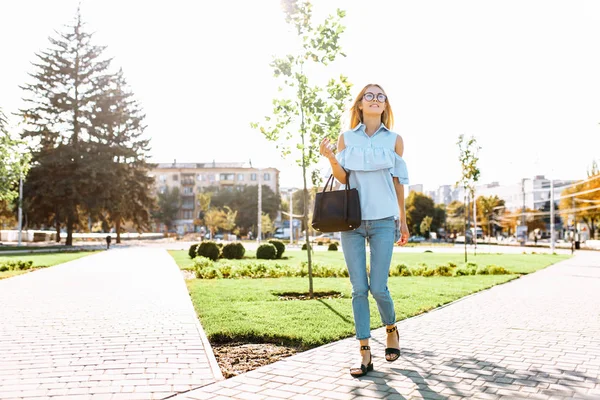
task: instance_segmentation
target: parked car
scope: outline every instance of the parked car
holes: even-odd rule
[[[411,243],[420,243],[426,240],[425,239],[423,236],[416,235],[412,235],[414,236],[409,237],[408,242]]]

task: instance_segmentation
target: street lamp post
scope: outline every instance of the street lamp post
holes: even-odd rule
[[[289,211],[290,231],[290,245],[294,244],[293,243],[293,201],[293,191],[294,190],[290,189],[289,194]]]
[[[22,173],[23,172],[19,171],[19,197],[18,218],[18,227],[19,233],[18,242],[18,246],[21,246],[22,237],[22,206],[23,190],[23,186]]]

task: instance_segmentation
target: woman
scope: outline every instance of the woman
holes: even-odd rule
[[[399,335],[395,325],[396,319],[393,301],[387,287],[388,276],[395,241],[400,245],[406,244],[409,235],[404,202],[404,184],[408,184],[408,176],[405,162],[402,158],[404,148],[402,138],[391,130],[393,123],[392,109],[383,89],[378,84],[369,84],[363,88],[355,100],[351,109],[351,129],[340,135],[337,144],[338,155],[334,154],[329,139],[324,139],[320,145],[320,153],[330,161],[334,177],[342,184],[346,184],[346,170],[350,171],[350,187],[358,189],[361,206],[362,224],[355,230],[341,233],[342,247],[352,286],[352,303],[356,334],[359,341],[362,360],[360,367],[349,370],[352,376],[362,376],[373,369],[372,358],[369,344],[370,332],[370,315],[368,297],[369,289],[376,301],[382,322],[386,327],[387,336],[386,361],[393,362],[400,357]],[[368,240],[370,249],[370,267],[367,273],[365,240]]]

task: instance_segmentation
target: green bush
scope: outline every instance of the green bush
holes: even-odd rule
[[[302,247],[301,249],[303,250],[307,250],[307,246],[306,243],[303,243]],[[311,245],[311,249],[312,251],[312,247]]]
[[[338,249],[338,245],[335,243],[330,243],[328,247],[328,251],[337,251]]]
[[[390,276],[412,276],[412,274],[409,268],[406,264],[399,264],[394,267],[390,269]]]
[[[211,241],[204,241],[197,246],[197,255],[200,256],[206,257],[214,261],[216,261],[220,256],[220,249],[215,242]]]
[[[203,256],[199,256],[194,260],[194,264],[196,271],[196,277],[200,279],[213,279],[223,277],[218,267],[216,267],[214,261],[211,259]]]
[[[465,276],[474,275],[477,273],[477,269],[472,266],[465,266],[458,268],[454,271],[454,275],[457,276]]]
[[[283,254],[285,251],[286,247],[284,243],[282,241],[278,240],[269,240],[268,243],[273,244],[275,247],[277,251],[276,259],[281,259]]]
[[[188,254],[191,259],[194,259],[197,255],[197,249],[198,243],[196,243],[191,245],[188,251]]]
[[[275,259],[277,256],[277,250],[275,246],[273,244],[267,243],[268,244],[263,244],[259,246],[256,252],[256,258],[259,259]]]
[[[312,262],[312,269],[313,277],[329,278],[330,277],[348,277],[348,269],[344,266],[334,266],[322,264],[317,262]],[[300,276],[304,277],[308,276],[308,262],[302,262],[301,267]]]
[[[0,272],[3,272],[11,270],[17,271],[18,270],[28,270],[32,268],[33,266],[33,261],[29,260],[30,261],[25,261],[19,260],[17,261],[7,261],[0,263]]]
[[[484,268],[480,268],[477,272],[477,274],[484,275],[501,275],[510,274],[512,273],[503,267],[495,265],[489,265]]]
[[[433,268],[434,274],[434,275],[439,276],[453,276],[454,271],[452,267],[448,265],[438,265],[434,270]]]
[[[430,277],[434,276],[435,272],[435,270],[433,269],[426,269],[422,272],[422,276],[425,277]]]
[[[242,259],[245,254],[245,248],[241,242],[237,242],[233,243],[230,243],[224,246],[222,250],[222,257],[226,259]]]

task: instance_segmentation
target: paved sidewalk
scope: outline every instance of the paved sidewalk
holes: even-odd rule
[[[211,350],[206,351],[206,343],[179,269],[165,250],[146,248],[114,249],[57,266],[0,281],[0,400],[64,398],[70,400],[87,399],[161,399],[223,379]]]
[[[600,399],[600,252],[580,252],[576,257],[529,276],[469,297],[442,309],[399,323],[403,356],[394,363],[388,363],[383,359],[384,333],[382,329],[375,331],[372,344],[376,372],[360,379],[352,379],[347,370],[356,361],[357,345],[355,339],[348,339],[308,351],[242,375],[173,397],[177,400],[206,399],[420,399]]]

